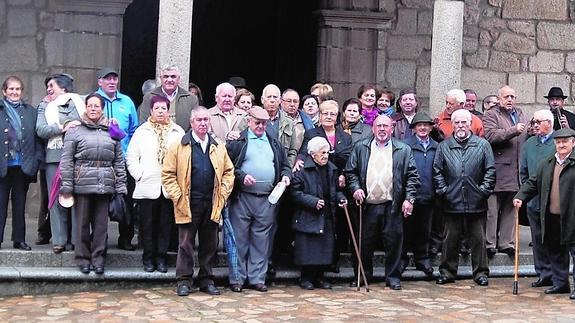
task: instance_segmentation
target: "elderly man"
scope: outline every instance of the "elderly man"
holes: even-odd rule
[[[168,65],[163,67],[161,73],[161,86],[155,88],[149,93],[144,96],[142,102],[138,108],[139,121],[140,125],[147,121],[148,117],[150,116],[151,102],[151,97],[156,95],[159,96],[164,96],[170,100],[170,118],[177,124],[185,130],[189,129],[190,125],[189,120],[190,113],[192,109],[198,106],[198,98],[190,93],[180,86],[180,78],[181,74],[179,68],[175,65]]]
[[[282,93],[281,102],[281,109],[280,115],[291,119],[293,123],[294,128],[293,132],[294,142],[293,142],[295,150],[299,151],[304,139],[304,134],[306,130],[314,128],[313,121],[303,111],[299,109],[300,98],[298,92],[292,89],[287,89]]]
[[[436,193],[443,200],[445,231],[440,268],[440,277],[436,280],[437,284],[453,283],[457,275],[459,257],[458,252],[459,240],[463,232],[467,232],[467,237],[471,247],[471,252],[474,282],[481,286],[487,286],[489,273],[488,262],[485,246],[485,226],[487,206],[487,198],[492,192],[495,185],[495,170],[493,153],[488,142],[482,138],[474,135],[471,130],[472,116],[470,112],[464,109],[454,111],[451,117],[454,130],[453,136],[439,144],[434,161],[434,181]]]
[[[515,252],[514,238],[515,234],[515,224],[512,200],[519,188],[519,164],[521,148],[527,137],[527,129],[526,124],[528,120],[521,110],[515,106],[516,98],[515,90],[507,85],[499,89],[498,97],[499,105],[486,112],[483,119],[485,131],[485,137],[491,144],[495,158],[495,164],[497,176],[494,196],[490,198],[486,229],[487,248],[490,255],[498,251],[512,256]]]
[[[489,110],[498,105],[498,96],[496,95],[489,95],[485,97],[482,102],[482,110],[484,113]]]
[[[479,112],[481,111],[476,110],[477,96],[476,92],[474,90],[470,89],[465,89],[464,91],[466,98],[464,108],[469,111],[474,115],[481,119],[483,117],[483,113]]]
[[[411,122],[413,119],[418,109],[418,99],[414,89],[404,89],[400,91],[398,99],[398,103],[400,107],[400,111],[392,115],[392,119],[395,124],[393,134],[394,137],[400,140],[404,140],[413,136],[413,132],[410,127]]]
[[[348,161],[345,170],[349,191],[353,194],[353,198],[365,209],[363,213],[362,242],[361,258],[367,279],[371,280],[373,276],[373,253],[378,242],[383,241],[384,249],[386,253],[385,263],[386,285],[395,290],[401,290],[401,273],[400,269],[403,235],[403,218],[411,215],[416,196],[416,192],[420,185],[420,181],[410,147],[391,136],[394,130],[393,121],[385,115],[380,115],[375,120],[372,127],[374,138],[363,139],[356,144]]]
[[[228,83],[221,83],[216,88],[215,99],[216,105],[208,110],[210,115],[211,129],[214,135],[218,138],[225,141],[238,139],[241,128],[241,122],[243,122],[246,116],[246,112],[234,105],[236,90],[232,84]]]
[[[99,88],[96,92],[104,98],[105,103],[104,112],[105,116],[116,121],[120,129],[122,129],[126,135],[121,142],[124,155],[126,154],[129,143],[135,131],[139,125],[138,118],[135,106],[133,102],[128,96],[123,94],[118,91],[119,75],[116,70],[109,68],[103,68],[97,72],[98,84]],[[129,221],[119,223],[119,229],[118,248],[131,251],[135,250],[131,242],[134,236],[134,221],[128,219]],[[126,203],[129,209],[129,216],[132,216],[132,194],[135,187],[135,183],[132,177],[128,175],[127,184],[128,193],[126,196]]]
[[[437,123],[436,125],[445,139],[449,138],[452,136],[454,129],[451,120],[452,113],[457,110],[463,109],[466,102],[466,96],[465,92],[459,89],[453,89],[447,92],[445,102],[445,110],[436,117]],[[480,118],[472,114],[471,131],[477,136],[484,136],[483,124]]]
[[[264,110],[268,113],[269,119],[267,122],[266,131],[271,137],[279,141],[279,142],[285,150],[287,155],[290,166],[294,164],[298,150],[296,148],[296,144],[294,136],[294,124],[291,118],[284,117],[279,113],[280,99],[280,90],[275,84],[267,84],[264,88],[262,92],[261,100]]]
[[[520,208],[523,202],[527,202],[536,197],[540,206],[539,218],[542,232],[540,239],[544,250],[548,255],[551,265],[551,278],[554,286],[546,290],[544,294],[566,294],[570,292],[569,275],[569,248],[573,257],[575,255],[575,208],[572,203],[575,199],[575,191],[573,187],[575,183],[575,153],[573,149],[575,145],[575,131],[567,128],[556,131],[553,135],[556,153],[543,158],[538,168],[536,175],[531,177],[522,185],[513,202],[515,208]],[[575,299],[575,291],[570,295],[570,299]]]
[[[526,183],[530,176],[535,176],[539,165],[544,158],[555,153],[555,146],[552,138],[554,122],[553,115],[550,110],[545,109],[536,111],[531,122],[534,130],[535,136],[530,137],[524,144],[522,148],[522,156],[520,164],[520,171],[521,183]],[[536,197],[527,204],[526,212],[531,231],[531,235],[533,244],[533,257],[535,270],[538,276],[538,280],[532,283],[532,287],[552,286],[551,276],[552,276],[549,258],[543,247],[541,237],[540,206],[538,198]]]
[[[230,287],[233,292],[241,292],[244,283],[248,283],[251,288],[261,292],[268,291],[265,283],[271,240],[271,230],[276,217],[276,204],[268,203],[268,197],[276,185],[281,182],[286,186],[290,185],[291,169],[282,145],[266,131],[269,115],[265,110],[259,107],[252,107],[249,112],[248,123],[248,128],[240,133],[239,139],[227,142],[228,151],[235,167],[235,189],[229,205],[230,221],[234,229],[237,247],[240,268],[238,277],[229,277]]]
[[[549,91],[547,96],[543,96],[548,100],[548,104],[552,113],[554,117],[554,129],[557,130],[563,128],[571,128],[575,127],[575,114],[572,113],[564,109],[565,99],[567,98],[560,87],[552,87]]]
[[[211,295],[220,295],[219,290],[214,286],[212,267],[215,262],[218,239],[218,230],[221,212],[232,190],[234,181],[234,167],[226,151],[224,142],[208,135],[210,115],[205,108],[200,107],[193,109],[190,118],[191,130],[184,135],[179,143],[173,145],[169,148],[164,160],[162,174],[162,182],[174,205],[175,221],[178,227],[179,235],[179,244],[176,264],[177,292],[178,296],[187,296],[192,290],[192,280],[194,269],[194,249],[196,233],[199,235],[198,253],[199,271],[197,279],[200,290]]]

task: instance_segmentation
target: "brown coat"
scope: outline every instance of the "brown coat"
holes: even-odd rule
[[[512,191],[519,191],[519,163],[521,155],[521,147],[527,137],[527,132],[526,128],[523,132],[518,132],[512,121],[510,114],[503,107],[497,106],[485,112],[483,119],[483,123],[485,134],[485,138],[491,144],[495,158],[496,180],[495,192]],[[518,123],[523,123],[527,125],[528,119],[520,108],[515,108],[517,112]]]
[[[223,113],[220,108],[216,105],[208,110],[210,117],[211,130],[214,135],[219,139],[226,142],[226,137],[229,131],[240,131],[244,130],[240,128],[241,121],[248,116],[246,112],[235,106],[231,112],[232,123],[230,128]]]
[[[162,172],[162,183],[174,205],[175,223],[180,224],[191,223],[192,217],[190,206],[190,198],[192,163],[191,140],[191,132],[187,132],[182,138],[180,142],[173,144],[168,150],[164,160]],[[214,169],[215,173],[212,203],[212,211],[210,219],[219,224],[222,209],[232,191],[234,183],[234,166],[228,155],[224,142],[210,136],[208,148],[209,150],[209,157]]]

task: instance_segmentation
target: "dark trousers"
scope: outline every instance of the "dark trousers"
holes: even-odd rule
[[[307,281],[316,284],[320,281],[324,279],[324,274],[326,267],[327,266],[315,265],[308,265],[306,266],[301,266],[301,279],[300,277],[301,282]]]
[[[91,264],[96,267],[103,267],[105,263],[107,236],[109,204],[111,196],[107,194],[103,195],[95,194],[78,194],[74,196],[74,208],[75,214],[78,218],[77,222],[77,239],[75,249],[75,260],[77,265],[86,265]]]
[[[174,220],[173,205],[172,201],[167,199],[162,194],[156,199],[138,199],[139,209],[140,227],[139,236],[142,244],[143,250],[142,260],[144,264],[156,262],[156,264],[160,262],[165,263],[169,244],[171,239],[171,231]]]
[[[407,252],[412,251],[414,255],[414,259],[416,267],[428,267],[431,265],[429,259],[428,250],[433,214],[433,209],[432,205],[426,204],[415,204],[412,215],[407,218],[404,218],[403,223],[404,234],[403,237],[403,246],[402,257],[403,265],[406,266],[408,261]]]
[[[551,268],[551,264],[547,253],[544,248],[542,243],[542,239],[541,220],[539,212],[534,211],[527,207],[527,217],[529,222],[533,246],[533,253],[534,267],[539,279],[544,280],[551,280],[552,276]]]
[[[17,167],[8,167],[6,176],[0,179],[0,243],[3,242],[5,225],[6,225],[8,204],[9,200],[11,201],[12,211],[12,233],[11,240],[14,242],[25,242],[25,213],[26,197],[31,179],[30,177],[23,173],[20,167],[16,166]]]
[[[134,227],[135,225],[135,215],[133,201],[132,197],[135,187],[135,179],[131,176],[127,176],[127,193],[124,197],[130,218],[128,223],[124,222],[119,222],[119,233],[118,244],[125,243],[131,243],[135,233]]]
[[[431,229],[430,237],[429,242],[429,250],[434,249],[439,252],[441,251],[444,238],[444,226],[443,211],[441,207],[433,204],[433,213]]]
[[[387,202],[380,204],[365,204],[365,208],[363,212],[362,235],[362,244],[361,257],[366,276],[369,282],[373,279],[373,256],[375,249],[379,242],[383,242],[383,248],[386,254],[385,261],[386,282],[392,284],[399,282],[401,275],[400,269],[401,255],[403,240],[403,222],[401,214],[392,215],[391,209],[392,203]],[[354,263],[354,272],[357,271],[357,263]],[[355,272],[356,278],[358,273]]]
[[[38,214],[37,231],[37,236],[38,240],[43,240],[48,241],[51,237],[51,231],[49,215],[48,204],[49,193],[48,188],[44,183],[46,183],[46,173],[45,169],[40,169],[39,172],[40,182],[40,205]]]
[[[569,287],[569,247],[560,243],[560,216],[548,213],[546,217],[545,230],[545,239],[543,243],[543,250],[547,253],[551,265],[551,269],[553,285],[559,287]]]
[[[178,281],[183,281],[188,280],[191,286],[194,269],[194,261],[195,239],[197,233],[199,238],[198,253],[199,271],[197,279],[199,287],[204,287],[210,284],[214,284],[214,277],[212,269],[215,263],[217,250],[218,228],[219,224],[210,220],[212,208],[211,201],[192,201],[191,205],[192,223],[178,224],[179,236],[179,244],[176,265],[176,277]]]
[[[467,232],[467,239],[471,248],[471,256],[473,272],[473,278],[476,279],[480,277],[489,275],[487,252],[485,246],[485,235],[486,213],[483,212],[479,213],[470,213],[464,214],[444,213],[445,228],[440,269],[441,274],[454,279],[457,275],[459,260],[459,254],[460,238],[463,232]]]

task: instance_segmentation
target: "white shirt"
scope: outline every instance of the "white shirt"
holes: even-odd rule
[[[195,141],[199,143],[202,149],[203,153],[206,153],[206,151],[208,144],[209,140],[209,136],[207,133],[204,140],[202,140],[198,137],[194,131],[192,131],[192,136]]]

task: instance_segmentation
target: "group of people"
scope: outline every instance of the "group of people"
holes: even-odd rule
[[[38,170],[50,206],[48,219],[39,217],[38,245],[51,242],[55,254],[74,249],[77,266],[82,273],[104,274],[109,207],[121,200],[127,212],[120,224],[119,248],[131,250],[137,218],[144,271],[168,272],[167,251],[177,245],[177,295],[185,296],[197,289],[218,296],[213,274],[220,222],[230,221],[234,244],[225,247],[237,257],[229,257],[229,286],[234,293],[247,288],[265,292],[279,254],[288,250],[301,270],[300,287],[330,289],[332,285],[324,276],[325,271],[336,271],[339,253],[350,251],[349,219],[361,248],[354,260],[355,276],[362,267],[368,282],[373,281],[373,253],[380,247],[385,253],[385,284],[394,290],[401,290],[401,275],[409,264],[408,252],[413,253],[414,266],[441,285],[455,282],[460,253],[471,253],[474,283],[488,286],[488,258],[498,252],[514,255],[515,211],[526,201],[538,279],[532,286],[549,286],[548,294],[569,293],[569,252],[575,242],[575,222],[570,201],[572,150],[575,143],[575,116],[562,108],[566,98],[560,88],[551,88],[547,97],[551,108],[540,110],[530,119],[516,105],[516,92],[507,85],[483,100],[483,113],[475,109],[477,93],[455,89],[447,92],[444,111],[434,118],[419,110],[419,100],[414,90],[401,90],[396,100],[394,92],[368,84],[359,87],[357,98],[346,99],[340,107],[329,84],[316,83],[302,99],[297,91],[268,84],[261,93],[261,108],[244,84],[220,83],[215,90],[215,107],[202,107],[202,92],[196,84],[182,89],[177,65],[162,67],[160,86],[148,88],[138,109],[129,97],[118,91],[118,71],[106,68],[97,72],[98,90],[84,98],[74,93],[71,75],[51,74],[45,81],[47,95],[35,109],[22,101],[23,82],[13,75],[3,82],[0,120],[4,135],[3,158],[0,164],[0,242],[3,237],[8,199],[12,201],[13,223],[12,238],[14,249],[31,250],[25,239],[24,212],[26,193]],[[439,275],[435,277],[430,258],[441,251]],[[193,284],[195,251],[200,270]]]

